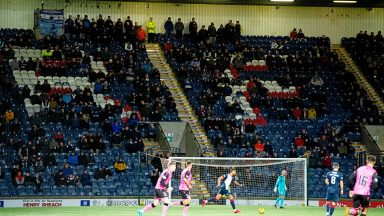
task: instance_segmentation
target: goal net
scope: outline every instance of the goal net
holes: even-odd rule
[[[278,195],[273,192],[276,180],[281,174],[282,170],[287,170],[288,174],[286,178],[287,193],[285,199],[288,200],[284,203],[290,206],[294,205],[298,206],[307,205],[307,167],[305,158],[209,158],[187,157],[172,157],[167,160],[162,161],[164,170],[170,161],[176,162],[177,167],[170,185],[173,186],[172,199],[180,197],[179,188],[181,171],[185,168],[187,160],[193,163],[192,173],[195,183],[191,192],[191,198],[197,200],[205,199],[214,196],[218,193],[217,181],[218,177],[229,173],[230,168],[236,168],[238,181],[243,187],[236,186],[232,183],[230,189],[238,205],[273,205]],[[227,200],[223,200],[215,204],[226,204]]]

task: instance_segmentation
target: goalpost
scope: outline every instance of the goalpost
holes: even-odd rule
[[[238,181],[244,187],[238,187],[231,183],[231,191],[238,205],[273,205],[278,195],[273,190],[276,180],[281,174],[282,170],[288,170],[288,175],[286,179],[287,191],[285,199],[288,206],[307,206],[307,162],[305,158],[214,158],[192,157],[171,157],[167,160],[161,161],[165,170],[170,161],[176,162],[177,166],[175,173],[174,171],[172,182],[170,183],[173,188],[172,197],[180,197],[179,188],[181,171],[185,168],[186,161],[191,161],[193,165],[192,171],[193,179],[196,182],[191,192],[192,199],[199,200],[208,198],[216,195],[219,189],[217,186],[217,178],[225,174],[229,174],[229,169],[233,167],[236,168]],[[225,201],[218,202],[218,204],[226,204]]]

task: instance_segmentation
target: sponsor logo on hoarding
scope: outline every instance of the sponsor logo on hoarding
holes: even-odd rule
[[[80,206],[90,206],[90,200],[81,200],[80,202]]]

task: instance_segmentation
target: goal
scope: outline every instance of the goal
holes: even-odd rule
[[[181,171],[185,168],[186,161],[191,161],[193,164],[192,173],[195,183],[191,192],[191,196],[197,203],[199,199],[205,199],[216,195],[219,189],[217,186],[217,178],[225,174],[228,174],[231,167],[236,167],[238,182],[244,186],[240,187],[231,184],[231,192],[235,199],[238,205],[273,205],[277,195],[273,191],[275,183],[282,170],[288,170],[288,175],[286,179],[287,189],[286,200],[285,204],[289,206],[302,206],[307,205],[307,162],[305,158],[217,158],[183,157],[172,157],[167,160],[162,160],[164,170],[170,161],[176,162],[177,167],[170,185],[173,187],[172,198],[174,199],[180,196],[178,188],[179,187]],[[225,200],[217,204],[227,204]]]

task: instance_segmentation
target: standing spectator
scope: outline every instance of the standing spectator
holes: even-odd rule
[[[83,186],[87,185],[91,185],[91,177],[87,170],[84,170],[80,178],[80,182]]]
[[[43,181],[40,175],[38,174],[40,173],[36,173],[33,177],[34,182],[36,187],[36,191],[39,192],[41,192],[41,184]]]
[[[73,31],[73,27],[75,24],[75,23],[72,18],[72,15],[69,15],[67,20],[65,20],[64,27],[64,31],[65,35],[67,38],[71,38],[72,36]]]
[[[290,36],[290,38],[293,39],[297,39],[298,36],[296,28],[295,28],[291,31]]]
[[[198,36],[199,42],[203,42],[205,44],[207,41],[209,37],[208,31],[205,29],[205,25],[203,25],[200,30],[199,29]]]
[[[133,31],[133,27],[134,28],[132,20],[131,21],[130,16],[127,16],[127,18],[124,23],[125,32],[127,37],[128,38],[129,38]]]
[[[156,24],[152,17],[150,17],[146,24],[148,35],[148,43],[153,43],[155,42],[156,28]]]
[[[210,44],[214,45],[216,42],[216,28],[213,22],[211,22],[211,24],[208,28],[208,33],[209,37],[208,44]]]
[[[144,30],[141,25],[140,25],[137,30],[136,33],[136,39],[138,43],[138,46],[141,47],[142,47],[143,43],[145,42],[146,36],[147,36],[145,31]]]
[[[168,17],[168,18],[164,25],[165,33],[165,37],[166,39],[170,39],[171,38],[174,26],[172,20],[171,22],[171,17]]]
[[[237,40],[239,41],[241,36],[241,26],[239,22],[240,21],[236,21],[235,27],[235,31],[236,39]]]
[[[183,21],[182,23],[181,18],[178,18],[178,20],[175,24],[176,38],[179,39],[181,38],[183,34],[184,26]]]
[[[115,171],[119,174],[123,172],[125,172],[125,171],[127,167],[126,163],[124,161],[123,162],[121,157],[120,156],[117,161],[114,164]]]
[[[297,35],[297,38],[300,39],[304,39],[305,37],[305,36],[301,29],[299,29],[299,31]]]
[[[114,28],[115,28],[116,37],[118,41],[122,41],[121,40],[123,37],[123,24],[120,18],[119,17],[115,24]]]
[[[15,181],[15,184],[18,185],[23,185],[25,180],[24,176],[23,176],[21,171],[18,171],[16,176],[14,177]]]
[[[196,41],[197,39],[197,27],[198,27],[196,22],[195,19],[196,18],[192,18],[191,22],[189,24],[189,30],[190,38],[192,41]]]

